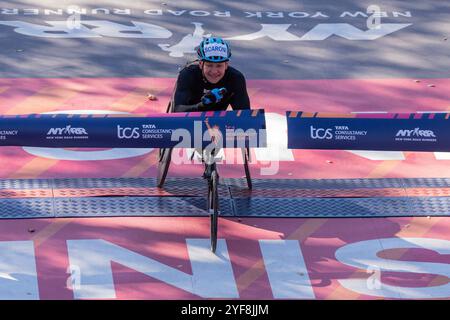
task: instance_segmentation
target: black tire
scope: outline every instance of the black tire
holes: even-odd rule
[[[250,171],[248,163],[249,163],[250,156],[250,152],[249,148],[243,148],[242,150],[244,161],[244,167],[247,184],[249,190],[252,190],[252,183]]]
[[[172,148],[160,148],[159,151],[158,174],[157,172],[157,186],[158,188],[162,188],[166,179],[170,164],[171,160]]]
[[[207,200],[208,212],[210,216],[210,229],[211,251],[215,254],[217,244],[218,224],[219,203],[218,192],[218,178],[217,171],[213,171],[211,176],[211,180],[208,187],[208,196]]]

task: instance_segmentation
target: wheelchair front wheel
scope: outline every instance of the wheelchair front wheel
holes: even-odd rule
[[[211,180],[207,183],[209,184],[208,189],[208,199],[207,197],[208,212],[210,216],[210,229],[211,251],[215,254],[217,244],[218,224],[219,205],[218,190],[218,180],[219,178],[217,173],[214,169],[211,175]]]
[[[160,148],[159,151],[158,174],[157,172],[157,186],[158,188],[162,188],[166,179],[170,164],[171,160],[172,148]]]

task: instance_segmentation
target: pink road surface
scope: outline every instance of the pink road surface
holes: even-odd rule
[[[367,279],[371,274],[363,270],[348,266],[336,259],[335,251],[344,245],[372,239],[420,237],[450,241],[448,230],[449,217],[417,218],[338,219],[321,219],[233,218],[220,218],[219,240],[225,238],[240,299],[274,299],[257,240],[298,240],[301,248],[314,294],[317,299],[375,299],[380,297],[359,294],[341,286],[337,280],[357,278]],[[69,261],[66,240],[89,239],[101,239],[146,257],[153,259],[187,274],[192,274],[191,263],[187,251],[186,238],[209,238],[209,218],[170,218],[172,217],[128,218],[68,218],[53,220],[49,219],[9,220],[0,222],[0,241],[34,240],[40,299],[73,299],[73,293],[67,287]],[[117,299],[198,299],[199,297],[113,261],[112,268]],[[384,271],[382,275],[382,282],[393,286],[416,287],[438,286],[448,283],[448,278],[436,274]],[[450,264],[450,255],[441,255],[434,251],[422,249],[392,249],[378,252],[378,256],[384,259],[403,261],[428,262]]]

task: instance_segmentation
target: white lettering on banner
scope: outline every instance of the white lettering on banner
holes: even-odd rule
[[[101,299],[116,298],[111,266],[111,261],[116,262],[176,287],[201,297],[210,298],[238,298],[239,296],[225,240],[218,239],[216,255],[210,251],[210,239],[187,239],[187,248],[192,270],[192,275],[176,269],[148,257],[143,256],[134,252],[104,240],[92,240],[67,240],[70,265],[79,267],[80,272],[79,287],[74,289],[74,295],[76,299],[87,299],[94,298]]]
[[[152,152],[153,148],[144,149],[142,148],[116,148],[98,151],[79,151],[56,148],[30,147],[23,147],[23,150],[35,156],[60,160],[83,161],[109,160],[129,158],[143,155]],[[267,113],[266,114],[267,138],[267,148],[255,148],[254,151],[255,156],[258,161],[295,161],[292,150],[287,148],[287,125],[285,116],[275,113]],[[370,160],[380,161],[381,160],[405,160],[404,153],[399,151],[379,151],[357,150],[342,150]],[[104,110],[66,110],[64,111],[46,113],[49,114],[54,113],[87,114],[128,113]],[[440,152],[434,152],[435,156],[437,160],[450,160],[450,153]],[[189,138],[189,130],[185,133]],[[227,159],[226,153],[224,159]]]
[[[311,284],[307,269],[298,240],[259,240],[260,248],[274,298],[279,299],[315,299],[315,295]]]
[[[406,160],[404,153],[400,151],[379,151],[357,150],[344,150],[346,151],[370,160]],[[444,152],[434,152],[435,160],[450,160],[450,153]],[[387,111],[355,111],[351,114],[370,114],[374,113],[383,114],[387,114]],[[418,113],[447,113],[447,111],[430,111],[415,111]]]
[[[312,126],[310,126],[310,137],[313,139],[321,139],[319,140],[326,139],[331,139],[333,138],[332,129],[330,128],[325,129],[323,128],[315,128]]]
[[[72,128],[71,125],[67,125],[66,127],[60,128],[50,128],[47,134],[48,135],[62,135],[66,134],[79,135],[85,135],[89,134],[87,133],[85,128]]]
[[[114,148],[105,150],[95,151],[90,150],[86,151],[67,150],[63,148],[26,147],[23,147],[23,150],[32,155],[50,159],[76,161],[93,161],[112,160],[130,158],[140,156],[152,152],[154,148]],[[46,112],[42,114],[130,114],[127,112],[122,112],[106,110],[64,110],[60,111]]]
[[[140,127],[129,128],[131,127],[120,127],[118,124],[117,129],[118,139],[137,139],[140,137],[139,128]]]
[[[0,300],[32,300],[39,299],[38,280],[36,268],[36,262],[33,241],[0,241]]]
[[[152,152],[153,148],[143,149],[145,148],[116,148],[98,151],[82,151],[68,150],[61,148],[29,147],[23,147],[23,150],[35,156],[52,159],[75,161],[97,161],[130,158],[143,155]],[[267,161],[271,162],[284,161],[294,161],[293,151],[287,148],[287,124],[285,116],[275,113],[266,113],[267,139],[267,148],[254,148],[255,157],[259,161]],[[125,112],[121,112],[105,110],[64,110],[55,112],[47,112],[43,114],[129,114]],[[271,175],[273,171],[269,168],[262,168],[262,175]],[[189,144],[189,140],[180,140],[180,146],[184,143]],[[185,130],[183,136],[190,137],[189,131]],[[174,141],[178,141],[180,136],[173,136]],[[198,131],[196,137],[202,137],[200,128],[200,135]],[[278,133],[285,132],[280,136]],[[202,143],[201,140],[195,143]],[[178,129],[178,133],[183,132]]]
[[[450,269],[448,264],[442,263],[437,263],[393,260],[380,258],[377,254],[383,250],[396,249],[423,249],[435,251],[439,254],[446,255],[450,254],[450,241],[446,240],[426,238],[386,238],[363,241],[346,245],[338,249],[335,254],[336,258],[342,263],[359,269],[378,268],[381,272],[385,271],[405,273],[414,273],[440,275],[450,278]],[[434,298],[448,298],[450,295],[450,283],[446,283],[441,285],[417,287],[394,286],[382,283],[375,287],[367,286],[367,279],[342,279],[338,280],[341,285],[348,289],[362,294],[387,298],[421,299]]]
[[[431,130],[423,130],[418,127],[414,129],[401,129],[397,132],[396,136],[405,137],[409,137],[413,136],[420,137],[436,137],[433,131]]]

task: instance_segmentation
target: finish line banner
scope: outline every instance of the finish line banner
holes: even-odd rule
[[[76,147],[105,148],[159,148],[180,147],[184,148],[205,147],[211,144],[211,137],[223,147],[227,148],[244,147],[266,147],[266,129],[264,110],[241,110],[233,111],[197,112],[161,114],[154,114],[143,117],[132,115],[128,116],[120,114],[99,115],[73,114],[52,114],[6,115],[0,116],[0,146],[18,146],[63,148]]]
[[[288,149],[324,149],[347,150],[372,150],[405,151],[450,152],[450,113],[421,113],[403,114],[391,113],[351,114],[333,114],[286,111],[288,131]]]

